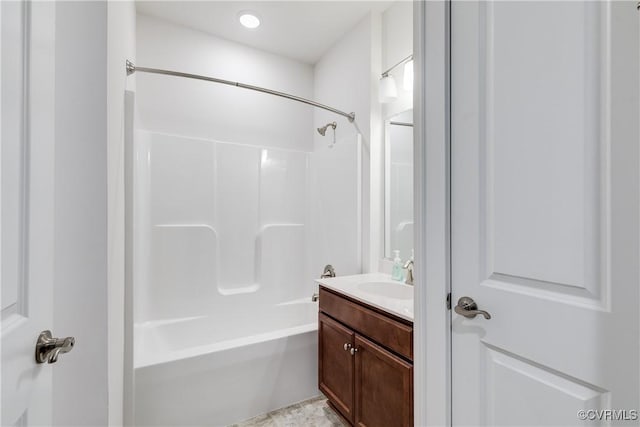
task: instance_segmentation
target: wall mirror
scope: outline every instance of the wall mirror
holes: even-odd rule
[[[393,259],[395,250],[399,250],[401,259],[406,260],[410,257],[414,247],[413,238],[414,221],[413,214],[413,110],[408,110],[388,118],[385,122],[385,166],[384,170],[385,184],[384,199],[385,213],[384,217],[385,226],[384,251],[385,257]]]

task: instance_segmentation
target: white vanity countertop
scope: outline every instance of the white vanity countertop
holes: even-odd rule
[[[347,296],[385,311],[402,318],[413,322],[414,318],[414,309],[413,286],[397,281],[391,279],[390,275],[381,273],[373,273],[369,274],[362,274],[347,276],[339,276],[331,278],[323,278],[315,280],[318,284],[343,294]],[[380,292],[376,291],[376,287],[381,288]],[[398,297],[394,297],[395,291],[396,289]],[[389,283],[389,287],[384,285]]]

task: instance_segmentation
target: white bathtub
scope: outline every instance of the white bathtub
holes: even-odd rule
[[[317,304],[307,298],[261,309],[232,313],[224,317],[224,322],[215,321],[212,315],[143,323],[135,326],[135,425],[174,426],[225,426],[318,395],[317,382]]]

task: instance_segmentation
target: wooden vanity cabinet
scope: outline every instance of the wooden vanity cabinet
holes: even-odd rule
[[[327,289],[320,287],[319,338],[319,387],[332,405],[350,424],[365,427],[413,426],[413,330],[411,322],[398,318]]]

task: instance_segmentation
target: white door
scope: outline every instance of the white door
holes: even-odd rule
[[[639,181],[639,22],[636,1],[588,2],[453,2],[451,12],[451,160],[452,306],[463,296],[471,297],[492,319],[463,317],[452,310],[452,425],[605,425],[623,419],[636,426],[640,402],[639,301]]]
[[[51,425],[51,382],[53,365],[35,363],[35,345],[40,332],[52,328],[53,274],[54,140],[54,65],[55,5],[51,2],[2,1],[0,5],[1,53],[0,93],[1,97],[1,182],[0,193],[2,219],[0,224],[1,242],[1,335],[2,357],[1,426]]]

